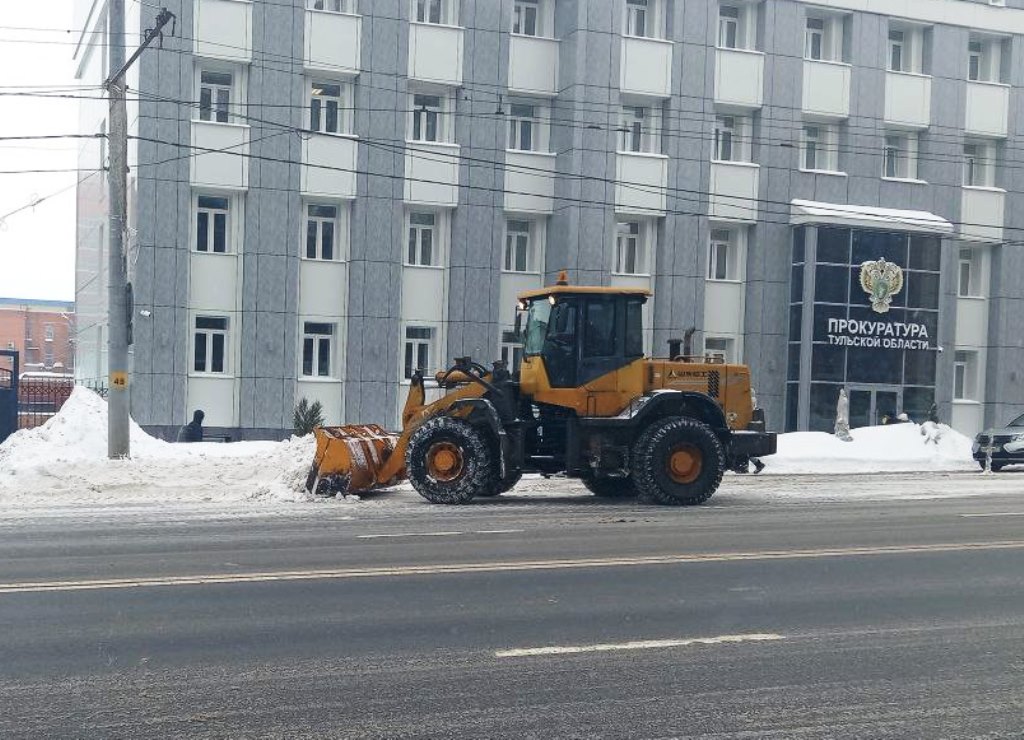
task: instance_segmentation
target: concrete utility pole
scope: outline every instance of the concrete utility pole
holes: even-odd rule
[[[162,28],[175,17],[165,8],[158,14],[155,27],[146,31],[144,41],[129,59],[125,62],[125,0],[108,0],[108,24],[109,76],[106,82],[109,101],[109,220],[108,297],[108,457],[112,459],[130,457],[130,409],[128,353],[133,309],[130,286],[127,281],[127,255],[124,245],[127,223],[127,163],[128,143],[125,72],[156,37],[162,38]]]
[[[109,169],[108,332],[108,458],[125,458],[130,455],[129,416],[128,325],[131,318],[127,313],[127,261],[123,242],[127,224],[127,119],[125,79],[122,69],[125,62],[125,13],[124,0],[108,0],[108,47],[110,76],[106,83],[109,100]]]

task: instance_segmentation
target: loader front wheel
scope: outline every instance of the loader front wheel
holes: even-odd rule
[[[438,417],[425,423],[410,436],[406,452],[406,467],[409,480],[420,495],[432,503],[445,504],[465,504],[478,495],[485,495],[495,489],[497,477],[492,452],[483,434],[466,421],[449,417]]]
[[[711,497],[720,485],[724,471],[726,454],[722,443],[710,427],[695,419],[675,417],[656,422],[641,434],[635,444],[632,459],[632,476],[641,498],[654,503],[679,506],[701,504]]]

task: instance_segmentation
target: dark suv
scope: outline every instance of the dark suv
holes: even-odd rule
[[[1004,428],[986,430],[977,435],[974,441],[973,450],[974,459],[984,468],[989,450],[991,450],[991,470],[998,471],[1007,465],[1024,464],[1024,414],[1012,421]]]

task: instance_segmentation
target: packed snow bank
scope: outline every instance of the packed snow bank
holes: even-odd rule
[[[0,446],[0,501],[50,496],[67,499],[133,501],[191,500],[226,501],[264,497],[277,500],[303,500],[307,495],[303,487],[316,445],[312,437],[296,438],[283,442],[258,442],[171,444],[149,436],[133,420],[130,432],[132,460],[107,460],[107,408],[105,400],[86,388],[77,387],[59,413],[40,427],[15,433]]]
[[[40,428],[18,432],[0,446],[0,505],[105,504],[155,504],[187,502],[315,501],[303,488],[316,444],[312,436],[280,442],[261,442],[170,444],[149,436],[133,422],[131,429],[132,459],[111,461],[106,458],[107,420],[106,401],[87,389],[77,388],[59,413]],[[971,459],[971,440],[943,425],[901,424],[853,430],[853,442],[845,442],[825,433],[799,433],[779,435],[779,454],[765,458],[765,475],[776,475],[978,470]],[[550,480],[525,480],[515,493],[545,496],[585,493],[579,484],[558,478]],[[397,490],[373,496],[381,505],[423,503],[407,484]],[[762,482],[755,486],[769,493],[779,488],[779,482]]]
[[[779,435],[778,454],[763,459],[766,466],[763,474],[812,474],[978,470],[972,458],[972,440],[945,425],[904,423],[885,426],[869,427],[851,430],[852,442],[844,442],[831,434],[816,432],[800,432]]]

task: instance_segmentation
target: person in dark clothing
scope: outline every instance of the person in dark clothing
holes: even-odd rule
[[[190,423],[183,425],[179,431],[177,438],[177,442],[184,442],[188,443],[195,442],[202,442],[204,435],[203,426],[202,426],[205,415],[202,410],[196,410]]]

